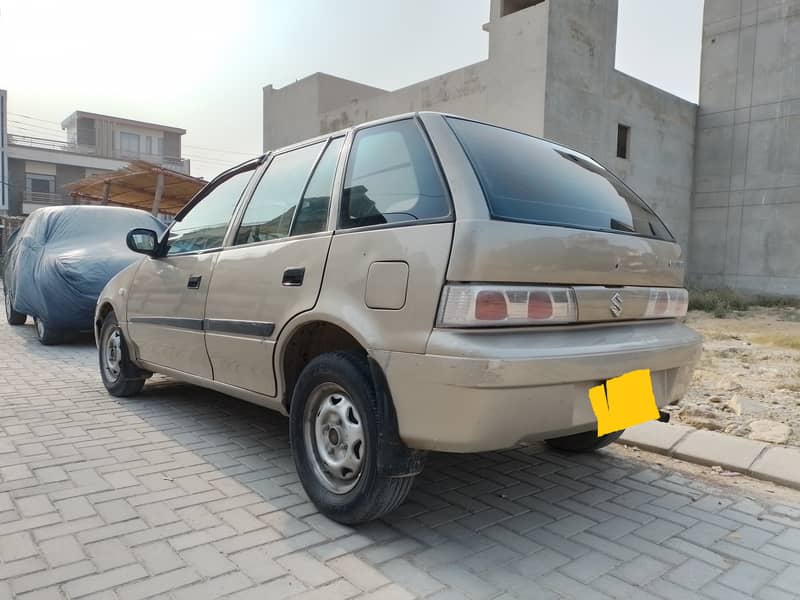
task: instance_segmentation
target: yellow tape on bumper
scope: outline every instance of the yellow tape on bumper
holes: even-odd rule
[[[589,398],[598,423],[598,437],[648,421],[658,419],[659,413],[652,387],[650,369],[645,369],[631,372],[615,378],[607,380],[604,385],[595,386],[589,390]]]

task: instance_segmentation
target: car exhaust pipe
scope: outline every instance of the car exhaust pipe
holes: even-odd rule
[[[671,413],[663,410],[659,410],[659,416],[658,421],[663,423],[667,423],[670,421]]]

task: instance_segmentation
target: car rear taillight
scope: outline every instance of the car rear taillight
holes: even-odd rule
[[[688,290],[681,288],[651,288],[649,299],[643,318],[678,318],[686,315],[688,308]]]
[[[525,325],[570,323],[577,320],[577,306],[573,289],[565,287],[517,286],[452,284],[444,287],[441,300],[437,324],[442,327],[520,326]]]

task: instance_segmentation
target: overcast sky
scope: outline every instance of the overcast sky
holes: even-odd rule
[[[488,20],[490,0],[229,0],[223,3],[182,0],[141,0],[132,3],[103,0],[0,0],[0,87],[9,91],[9,131],[42,137],[57,137],[61,120],[75,110],[98,112],[185,128],[184,155],[192,159],[192,173],[209,178],[221,170],[261,151],[262,87],[270,82],[278,88],[319,70],[391,90],[487,58],[488,36],[480,27]],[[617,68],[692,101],[697,101],[702,0],[620,0]]]

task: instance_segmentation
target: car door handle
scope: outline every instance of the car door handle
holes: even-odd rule
[[[305,271],[305,267],[294,267],[285,269],[283,273],[282,285],[287,286],[301,286],[303,283]]]
[[[188,278],[187,288],[194,289],[199,289],[202,278],[202,275],[193,275]]]

